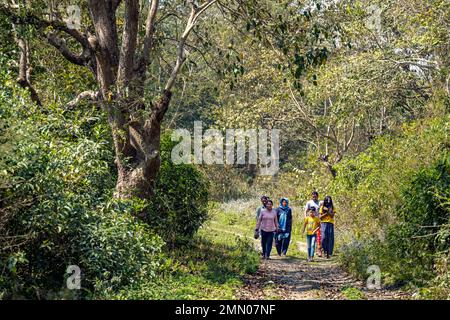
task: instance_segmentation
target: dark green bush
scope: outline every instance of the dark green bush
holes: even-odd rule
[[[447,262],[448,250],[450,246],[449,224],[450,214],[448,198],[450,200],[450,180],[449,175],[450,169],[448,157],[446,156],[436,164],[425,168],[414,174],[399,192],[400,198],[395,209],[392,213],[396,218],[396,222],[385,227],[385,237],[381,239],[373,235],[359,240],[355,239],[342,244],[340,248],[340,260],[345,267],[362,278],[367,277],[367,267],[373,264],[379,265],[384,277],[384,284],[427,286],[429,281],[436,282],[434,278],[441,279],[441,286],[448,288]],[[441,267],[443,262],[446,267]]]
[[[96,292],[112,292],[124,286],[133,284],[137,279],[151,279],[159,269],[160,251],[163,243],[155,231],[172,244],[178,239],[190,238],[207,218],[207,184],[201,173],[192,165],[175,165],[170,162],[171,142],[167,135],[162,142],[162,164],[155,191],[155,196],[150,204],[136,200],[118,202],[111,200],[116,178],[113,149],[108,125],[106,120],[96,107],[89,108],[85,106],[76,110],[65,110],[60,106],[37,107],[25,98],[28,94],[12,81],[12,73],[0,68],[0,281],[0,297],[50,298],[67,297],[77,298],[95,296]],[[82,292],[68,295],[65,287],[67,265],[78,265],[82,272]],[[144,208],[149,208],[147,224],[136,217]]]
[[[187,164],[179,164],[175,165],[170,159],[171,151],[176,142],[171,142],[170,135],[163,135],[161,143],[161,155],[162,163],[155,187],[155,194],[149,206],[149,210],[146,219],[150,225],[156,227],[157,232],[162,236],[165,241],[172,245],[176,243],[190,238],[194,234],[207,218],[208,184],[201,172],[196,169],[193,165]]]
[[[450,246],[450,236],[442,236],[444,231],[448,230],[450,219],[450,208],[448,204],[450,197],[450,164],[447,157],[443,157],[437,164],[419,171],[404,188],[401,193],[403,201],[395,212],[399,220],[399,224],[389,230],[387,240],[389,251],[395,252],[396,260],[403,262],[399,274],[400,279],[404,280],[413,279],[420,279],[429,280],[433,275],[435,258],[437,254],[447,251]]]

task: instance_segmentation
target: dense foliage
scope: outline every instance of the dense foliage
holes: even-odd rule
[[[321,195],[330,194],[334,198],[339,210],[336,226],[341,262],[363,280],[367,277],[367,267],[373,264],[380,265],[383,285],[419,287],[423,297],[449,298],[450,294],[448,278],[449,239],[448,234],[448,142],[449,105],[448,61],[449,35],[444,25],[450,11],[447,1],[341,1],[334,3],[320,0],[302,26],[311,26],[318,38],[306,33],[300,48],[295,39],[301,32],[290,34],[291,23],[299,18],[294,13],[289,17],[268,13],[271,2],[249,13],[258,25],[249,27],[260,39],[237,32],[232,35],[243,40],[235,46],[244,62],[245,73],[231,90],[223,86],[217,99],[221,108],[215,109],[216,124],[219,128],[248,127],[278,128],[282,130],[280,158],[281,172],[277,177],[255,177],[254,168],[234,168],[249,180],[247,189],[241,189],[242,178],[229,174],[236,182],[230,183],[222,177],[222,172],[214,173],[217,180],[240,188],[225,190],[241,192],[235,198],[248,196],[248,191],[278,196],[289,196],[300,205],[308,200],[312,190],[318,190]],[[326,62],[297,65],[308,52],[326,47]],[[287,49],[276,44],[285,39],[292,41]]]
[[[104,121],[95,108],[82,112],[63,112],[50,106],[43,110],[30,103],[18,88],[7,84],[7,75],[2,74],[1,116],[3,125],[1,131],[2,144],[1,207],[1,291],[4,297],[27,297],[48,298],[64,294],[66,269],[70,264],[81,267],[83,287],[92,292],[96,284],[113,288],[135,281],[139,277],[154,276],[157,269],[162,241],[143,223],[133,217],[135,209],[133,203],[117,203],[111,200],[111,191],[114,184],[114,175],[111,171],[112,154]]]
[[[339,222],[343,264],[364,279],[367,267],[373,264],[379,265],[383,274],[383,280],[386,285],[403,284],[424,286],[430,279],[442,272],[435,269],[437,262],[447,258],[450,238],[448,236],[449,209],[448,205],[449,191],[449,148],[441,143],[445,139],[446,130],[441,119],[428,123],[417,124],[405,129],[404,135],[393,139],[380,139],[368,150],[356,158],[342,163],[338,168],[339,176],[329,187],[329,192],[335,195],[341,212]],[[399,147],[392,148],[393,144]]]

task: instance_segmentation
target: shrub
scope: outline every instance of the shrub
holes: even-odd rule
[[[161,143],[161,155],[162,165],[155,184],[154,195],[150,202],[146,221],[155,228],[165,241],[172,245],[178,242],[191,238],[194,234],[207,218],[208,190],[208,184],[201,172],[196,169],[193,165],[187,164],[180,164],[174,165],[170,158],[171,151],[175,143],[170,140],[170,135],[163,135]]]
[[[236,237],[236,245],[234,249],[231,254],[231,261],[235,261],[234,265],[234,269],[238,271],[241,276],[246,274],[250,274],[255,273],[258,269],[260,258],[258,253],[256,253],[252,242],[247,239],[240,237]]]
[[[350,228],[350,232],[358,233],[358,237],[371,234],[383,239],[385,227],[394,224],[398,218],[395,213],[402,202],[401,190],[403,186],[409,183],[410,179],[419,171],[434,164],[443,155],[442,142],[446,140],[445,119],[440,118],[404,125],[403,130],[396,135],[388,135],[380,137],[364,152],[355,157],[346,159],[336,167],[337,171],[337,178],[327,187],[327,192],[334,196],[338,208],[341,213],[337,219],[339,224]]]
[[[384,285],[408,285],[434,288],[437,290],[423,289],[428,292],[443,292],[447,284],[448,273],[439,261],[445,261],[450,243],[449,225],[450,171],[447,146],[441,143],[445,136],[445,127],[441,118],[420,124],[405,127],[403,134],[393,139],[382,138],[364,153],[355,158],[343,162],[339,167],[338,176],[331,186],[340,214],[337,219],[338,242],[343,265],[361,278],[367,277],[366,268],[372,264],[380,265]]]
[[[80,238],[77,249],[80,253],[80,268],[87,271],[88,279],[95,279],[97,285],[95,290],[104,289],[112,291],[118,290],[122,287],[143,279],[150,281],[155,278],[160,269],[161,249],[163,242],[160,237],[153,233],[146,224],[137,220],[134,216],[136,210],[133,203],[127,203],[124,207],[123,203],[113,201],[93,211],[81,222],[84,226],[80,232]]]
[[[450,198],[450,163],[446,157],[436,164],[420,171],[414,175],[409,183],[405,185],[401,193],[402,201],[395,213],[400,221],[395,227],[390,229],[387,239],[390,251],[395,253],[396,261],[403,262],[396,273],[401,280],[414,279],[430,279],[434,273],[434,261],[439,253],[448,252],[450,245],[450,235],[445,234],[448,229],[450,218],[450,208],[446,200]]]
[[[210,230],[205,230],[202,236],[196,235],[189,244],[179,246],[167,253],[168,258],[165,262],[165,266],[156,281],[147,281],[137,282],[123,288],[118,292],[104,292],[100,297],[107,299],[235,299],[235,294],[242,285],[242,276],[247,273],[256,272],[260,261],[258,252],[253,249],[252,242],[238,237],[217,238]]]
[[[344,266],[348,270],[352,273],[358,276],[361,280],[365,278],[368,266],[374,264],[375,259],[373,249],[377,247],[377,243],[373,242],[376,240],[358,240],[354,238],[350,241],[346,242],[341,245],[340,250],[339,258],[340,264]]]
[[[362,300],[366,299],[365,293],[356,288],[351,286],[348,286],[341,289],[342,294],[344,295],[346,299],[351,300]]]

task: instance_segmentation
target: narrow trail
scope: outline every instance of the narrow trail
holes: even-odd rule
[[[298,300],[325,299],[329,300],[342,299],[348,299],[342,291],[342,289],[350,287],[356,288],[363,294],[365,299],[408,299],[409,295],[406,293],[398,291],[378,290],[367,290],[363,282],[356,280],[342,269],[335,261],[318,258],[313,262],[309,263],[305,260],[300,258],[290,257],[281,258],[275,255],[271,260],[261,262],[260,268],[255,275],[250,275],[245,278],[245,286],[237,295],[238,299],[244,300],[249,299],[275,299]]]
[[[244,279],[245,286],[235,293],[238,300],[262,300],[273,299],[296,300],[308,300],[317,299],[336,300],[349,299],[342,290],[349,287],[356,288],[362,295],[361,299],[377,300],[410,299],[411,295],[406,292],[395,290],[368,290],[364,282],[357,280],[340,267],[335,258],[328,259],[318,257],[312,262],[307,262],[306,259],[291,256],[283,257],[279,257],[274,247],[269,260],[262,260],[258,271],[252,275],[247,275]],[[256,249],[260,251],[260,241],[245,235],[216,227],[209,227],[217,232],[224,232],[247,238],[252,240]],[[297,250],[306,253],[306,244],[302,242],[291,243],[290,251]]]

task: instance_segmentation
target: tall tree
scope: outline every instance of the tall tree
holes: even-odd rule
[[[87,18],[88,22],[82,26],[71,25],[63,21],[60,10],[53,8],[53,1],[44,1],[32,4],[17,4],[9,2],[0,5],[0,13],[9,17],[13,25],[26,25],[31,26],[69,61],[74,64],[87,67],[92,71],[98,85],[98,92],[84,91],[70,105],[82,99],[96,99],[107,113],[113,137],[118,175],[115,196],[121,198],[136,196],[144,199],[152,197],[153,184],[160,167],[160,140],[161,124],[170,103],[175,82],[186,59],[186,49],[188,37],[199,23],[200,18],[217,0],[196,1],[192,0],[173,3],[155,0],[150,2],[135,0],[89,0],[81,4],[83,10],[88,12]],[[164,84],[149,102],[144,99],[146,88],[153,78],[158,78],[151,66],[155,58],[155,50],[164,39],[165,21],[176,25],[177,29],[182,25],[181,31],[176,39],[170,39],[178,44],[172,54],[172,63],[166,63],[171,70],[167,73]],[[28,46],[21,46],[23,66],[27,67]],[[24,84],[32,88],[29,81]],[[168,18],[175,17],[175,23]],[[76,52],[77,47],[82,53]]]

